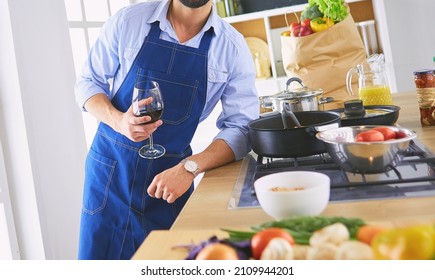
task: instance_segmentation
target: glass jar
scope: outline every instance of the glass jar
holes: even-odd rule
[[[423,126],[435,126],[435,69],[423,69],[421,70],[414,71],[414,80],[416,88],[417,93],[417,97],[420,111],[420,121]]]

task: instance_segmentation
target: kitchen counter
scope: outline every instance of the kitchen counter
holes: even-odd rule
[[[186,255],[186,250],[172,250],[171,247],[177,244],[184,244],[192,242],[197,243],[208,238],[214,233],[223,238],[226,234],[218,229],[220,228],[243,229],[272,220],[261,208],[228,209],[229,201],[241,168],[241,160],[209,171],[205,175],[169,231],[155,231],[150,234],[133,257],[133,259],[183,259]],[[339,203],[329,204],[322,215],[331,216],[359,217],[370,222],[398,225],[403,223],[431,221],[435,220],[435,196],[433,197],[408,198]],[[435,126],[429,127],[421,127],[416,94],[414,91],[393,94],[396,105],[401,107],[398,123],[400,126],[414,130],[417,134],[417,139],[431,150],[435,152]]]

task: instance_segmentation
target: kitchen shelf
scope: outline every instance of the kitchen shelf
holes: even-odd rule
[[[246,37],[256,37],[262,39],[268,44],[271,68],[271,77],[266,79],[257,79],[256,83],[257,91],[260,96],[269,95],[282,91],[285,87],[285,82],[287,79],[282,63],[281,56],[281,47],[280,34],[287,29],[286,16],[289,23],[297,20],[296,16],[300,17],[301,12],[306,8],[308,4],[299,4],[291,6],[256,12],[232,16],[223,18],[229,23],[235,27],[238,31]],[[347,0],[353,19],[357,22],[375,19],[374,8],[373,10],[372,0]]]

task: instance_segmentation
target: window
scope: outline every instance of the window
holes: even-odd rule
[[[20,258],[17,239],[15,231],[15,227],[13,219],[10,197],[9,198],[8,184],[6,178],[6,171],[5,167],[1,140],[0,143],[0,249],[0,260],[7,260],[18,259]]]
[[[90,48],[93,44],[98,36],[100,29],[108,18],[124,6],[138,2],[145,2],[138,0],[64,0],[69,24],[70,35],[76,75],[78,75],[85,60]],[[90,146],[98,124],[94,117],[87,113],[83,113],[83,118],[87,143],[88,147]]]

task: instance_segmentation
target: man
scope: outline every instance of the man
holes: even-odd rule
[[[76,83],[76,98],[79,105],[98,119],[100,123],[86,161],[86,172],[80,235],[79,259],[129,259],[152,229],[169,229],[193,190],[193,180],[197,174],[244,157],[250,150],[247,126],[249,121],[258,117],[259,101],[255,89],[255,70],[251,54],[242,36],[216,14],[210,0],[165,0],[160,2],[139,3],[125,8],[109,19],[102,29],[100,36],[91,50],[82,74]],[[162,90],[165,106],[162,119],[152,123],[149,116],[135,117],[131,107],[133,87],[138,73],[158,82]],[[210,114],[219,100],[222,104],[222,112],[217,121],[220,132],[203,152],[193,155],[190,144],[198,124]],[[166,147],[166,154],[161,158],[150,160],[139,157],[138,149],[145,144],[150,134],[154,135],[154,142]]]

